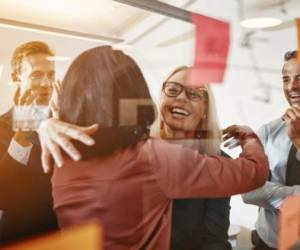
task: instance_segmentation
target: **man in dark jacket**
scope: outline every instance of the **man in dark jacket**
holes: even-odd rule
[[[17,88],[14,100],[15,105],[12,109],[0,117],[0,208],[3,212],[0,223],[0,243],[5,243],[22,239],[57,229],[56,217],[52,209],[52,202],[50,176],[43,173],[40,160],[40,150],[38,146],[31,143],[29,129],[33,129],[36,124],[35,120],[41,118],[48,109],[49,102],[52,94],[52,87],[55,76],[54,63],[48,58],[54,54],[45,42],[33,41],[21,45],[15,50],[11,61],[12,71],[12,80],[16,83]]]

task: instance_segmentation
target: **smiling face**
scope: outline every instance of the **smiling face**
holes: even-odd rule
[[[48,105],[52,92],[52,86],[54,82],[55,76],[54,63],[48,60],[47,57],[50,55],[44,54],[34,54],[25,57],[22,61],[20,73],[18,77],[21,84],[21,96],[28,90],[34,97],[34,104],[41,105]]]
[[[290,105],[300,105],[300,64],[297,63],[297,60],[298,59],[294,58],[289,60],[285,63],[282,71],[283,85],[285,96]]]
[[[162,91],[161,104],[160,109],[165,128],[174,131],[179,131],[186,132],[191,131],[195,132],[199,126],[201,121],[205,115],[207,110],[207,98],[201,98],[200,100],[194,101],[190,100],[186,95],[186,91],[182,91],[177,97],[171,97],[166,95],[164,91]],[[187,75],[188,70],[183,70],[176,73],[168,79],[168,82],[173,82],[178,83],[185,86],[185,79]],[[198,91],[202,92],[206,91],[205,87],[199,88],[192,88]]]

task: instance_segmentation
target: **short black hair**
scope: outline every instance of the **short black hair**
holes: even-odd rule
[[[287,51],[284,55],[284,61],[289,61],[289,60],[297,58],[298,52],[299,51],[295,50],[293,51]]]

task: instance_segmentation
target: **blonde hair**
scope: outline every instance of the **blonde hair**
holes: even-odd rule
[[[222,135],[221,131],[219,127],[218,119],[217,115],[215,102],[214,97],[210,88],[207,84],[206,87],[208,95],[208,101],[206,117],[202,119],[197,130],[195,134],[195,139],[199,139],[199,150],[201,153],[212,154],[220,154],[221,137]],[[161,115],[156,123],[152,128],[152,136],[159,135],[162,128],[163,122]],[[185,66],[181,66],[174,69],[167,77],[164,82],[169,80],[173,76],[177,73],[183,71],[192,69],[189,67]],[[157,109],[160,110],[160,107]]]
[[[50,56],[54,56],[55,54],[53,50],[45,43],[41,41],[32,41],[23,44],[16,48],[14,52],[11,61],[12,74],[20,74],[21,72],[21,65],[24,58],[30,55],[39,54],[46,54]]]

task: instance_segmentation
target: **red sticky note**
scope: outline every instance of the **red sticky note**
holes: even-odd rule
[[[230,27],[229,23],[219,20],[198,14],[192,12],[191,19],[196,27],[196,35],[195,40],[196,44],[195,49],[195,55],[194,64],[191,70],[187,79],[187,84],[194,86],[204,85],[211,83],[222,83],[223,81],[227,63],[227,60],[230,42]]]
[[[300,65],[300,18],[297,18],[296,20],[297,30],[298,32],[297,31],[298,43],[298,62]]]

